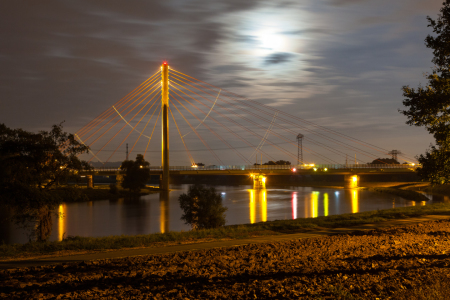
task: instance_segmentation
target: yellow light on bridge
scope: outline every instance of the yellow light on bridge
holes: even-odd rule
[[[326,168],[324,168],[324,171],[328,171],[328,169]]]
[[[262,182],[266,183],[264,182],[266,182],[266,177],[262,177]]]
[[[357,182],[358,178],[356,175],[354,176],[352,176],[352,180],[353,182]]]
[[[312,169],[315,171],[317,171],[317,168]]]

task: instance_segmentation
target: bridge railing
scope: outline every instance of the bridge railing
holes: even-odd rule
[[[414,169],[421,166],[420,165],[408,164],[317,164],[319,165],[311,164],[306,165],[216,165],[192,167],[193,166],[170,166],[168,170],[175,171],[209,171],[207,170],[216,171],[238,170],[247,171],[272,170],[287,170],[295,168],[299,170],[323,170],[361,169]],[[118,168],[95,168],[94,172],[114,172],[123,171]],[[150,171],[162,171],[162,166],[150,166]]]

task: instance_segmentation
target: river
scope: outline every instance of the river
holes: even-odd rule
[[[425,205],[425,202],[414,202],[395,196],[387,194],[380,194],[357,189],[340,189],[301,187],[289,187],[271,188],[264,190],[254,190],[249,186],[215,186],[217,191],[221,193],[224,206],[228,207],[226,214],[227,225],[305,218],[351,213],[417,205]],[[147,195],[134,200],[101,200],[78,203],[64,203],[59,206],[58,211],[63,214],[64,218],[54,217],[52,234],[50,240],[60,240],[68,236],[85,236],[96,237],[114,235],[133,235],[155,233],[162,233],[172,231],[187,231],[191,228],[180,219],[182,214],[178,201],[179,195],[187,192],[189,185],[172,185],[170,194],[166,199],[158,193]],[[25,230],[17,228],[11,224],[1,224],[0,241],[8,244],[13,243],[24,243],[29,241]]]

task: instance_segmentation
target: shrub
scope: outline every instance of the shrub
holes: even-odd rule
[[[222,198],[220,193],[216,192],[214,187],[207,188],[202,185],[195,185],[189,187],[188,193],[180,195],[178,201],[179,199],[180,206],[184,213],[181,218],[187,224],[191,224],[193,229],[202,229],[217,228],[225,225],[226,222],[225,217],[226,217],[225,212],[229,209],[222,205]]]
[[[109,186],[109,192],[112,194],[117,195],[119,192],[117,185],[113,183],[112,182]]]

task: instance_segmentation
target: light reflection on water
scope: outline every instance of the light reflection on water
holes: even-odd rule
[[[250,223],[260,222],[264,222],[267,221],[267,190],[263,189],[263,190],[248,189],[249,194],[249,202],[250,208],[249,206],[250,214]]]
[[[306,218],[310,218],[347,213],[416,205],[425,205],[426,202],[417,202],[405,200],[399,197],[386,194],[378,194],[356,189],[334,189],[303,187],[293,187],[289,188],[260,190],[248,189],[248,186],[216,186],[217,191],[222,193],[224,206],[228,207],[227,216],[227,225],[263,222],[272,220]],[[189,185],[172,186],[171,193],[157,193],[130,200],[121,199],[117,200],[102,200],[79,203],[64,203],[59,206],[58,212],[64,215],[63,219],[54,218],[51,240],[61,240],[65,237],[78,235],[83,236],[134,235],[138,234],[161,233],[172,231],[190,230],[190,225],[185,224],[181,219],[182,212],[179,206],[178,197],[183,193],[187,192]],[[1,224],[0,239],[8,243],[22,243],[28,240],[23,230],[15,228],[10,224]]]

